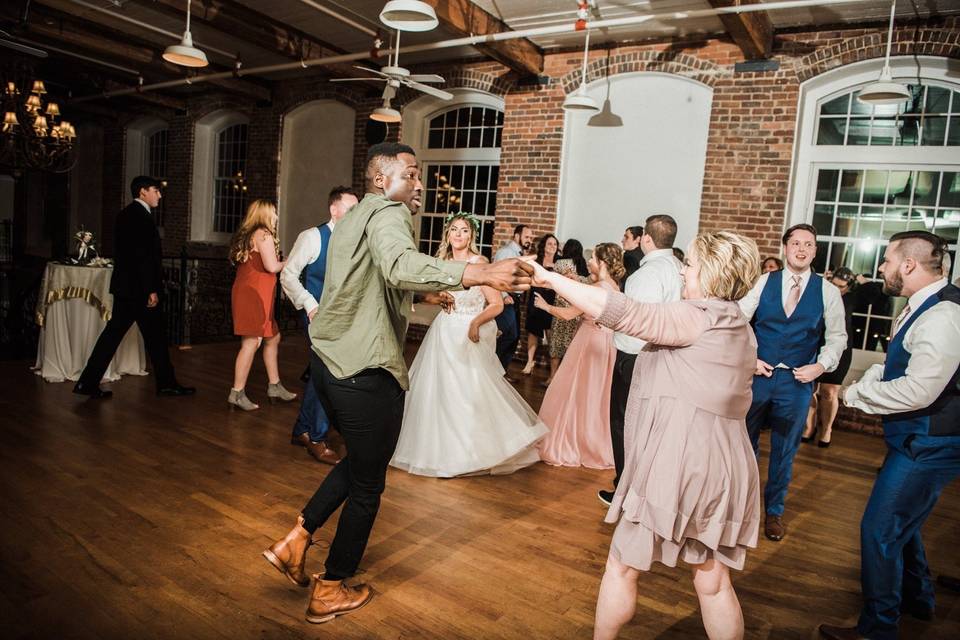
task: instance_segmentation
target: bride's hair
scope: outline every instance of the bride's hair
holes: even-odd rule
[[[450,245],[448,238],[450,228],[453,223],[458,220],[464,220],[470,229],[471,236],[468,248],[470,252],[476,255],[481,255],[477,245],[477,230],[476,225],[470,214],[462,212],[456,214],[452,214],[448,217],[443,229],[442,237],[440,243],[436,256],[441,259],[446,260],[452,259],[453,251]]]
[[[277,230],[273,218],[276,212],[276,207],[272,201],[261,199],[254,201],[248,206],[244,220],[233,236],[229,257],[232,264],[239,264],[244,262],[248,259],[251,248],[252,238],[257,230],[263,229],[273,236],[276,253],[279,257],[279,244]]]

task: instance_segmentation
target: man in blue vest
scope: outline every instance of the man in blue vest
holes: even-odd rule
[[[934,616],[934,591],[920,533],[943,488],[960,474],[960,288],[949,283],[944,265],[948,245],[942,238],[925,231],[908,231],[892,235],[880,269],[884,283],[884,293],[909,299],[894,323],[885,363],[875,365],[842,393],[845,404],[871,414],[881,415],[888,452],[861,520],[861,580],[863,603],[857,627],[820,626],[821,636],[835,640],[896,640],[901,611],[927,621]]]
[[[329,240],[336,224],[359,201],[356,193],[351,187],[337,186],[329,193],[328,200],[329,222],[301,232],[295,242],[280,276],[282,288],[295,307],[304,312],[304,325],[308,326],[315,316],[324,285]],[[340,458],[335,450],[327,446],[327,435],[329,428],[329,421],[319,401],[313,384],[306,384],[299,414],[293,428],[292,444],[304,446],[314,458],[323,463],[336,464]]]
[[[746,419],[747,428],[755,451],[759,456],[759,436],[762,427],[769,426],[771,433],[770,458],[764,496],[766,515],[763,532],[768,539],[779,542],[785,535],[783,516],[787,491],[792,475],[792,465],[799,446],[813,391],[813,381],[824,373],[835,369],[847,344],[845,313],[839,289],[810,269],[817,250],[816,229],[808,224],[799,224],[787,229],[782,238],[786,265],[784,270],[763,274],[753,288],[739,303],[747,318],[752,318],[758,345],[757,368],[752,389],[753,400]]]

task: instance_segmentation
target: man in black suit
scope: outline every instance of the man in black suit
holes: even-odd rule
[[[131,191],[134,201],[121,211],[116,220],[115,229],[115,262],[110,288],[114,298],[112,316],[103,330],[73,391],[78,394],[99,398],[110,396],[113,392],[99,388],[99,384],[120,343],[134,322],[138,325],[153,367],[158,395],[177,396],[194,394],[195,389],[177,383],[167,349],[164,318],[159,305],[159,292],[161,288],[161,241],[153,220],[152,209],[158,205],[161,198],[160,181],[147,176],[138,176],[131,182]]]

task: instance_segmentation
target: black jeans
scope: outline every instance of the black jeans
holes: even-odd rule
[[[85,386],[93,387],[99,384],[121,342],[135,321],[139,328],[152,365],[156,384],[158,389],[174,386],[176,382],[166,340],[164,316],[159,306],[151,308],[146,307],[146,300],[136,303],[115,295],[111,319],[107,323],[99,337],[78,381]]]
[[[630,354],[617,350],[611,385],[610,414],[610,426],[615,466],[614,488],[618,484],[624,468],[624,417],[636,359],[636,354]]]
[[[325,564],[327,573],[344,578],[355,574],[366,547],[380,504],[380,496],[384,490],[387,467],[396,447],[402,422],[405,393],[392,374],[381,368],[365,370],[353,377],[342,380],[336,379],[317,355],[311,352],[311,381],[328,416],[345,440],[348,455],[331,470],[302,511],[305,529],[313,534],[342,504],[346,503],[340,515],[335,535]]]

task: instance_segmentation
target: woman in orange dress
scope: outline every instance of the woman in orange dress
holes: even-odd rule
[[[613,449],[609,425],[609,407],[612,378],[616,355],[612,330],[598,325],[592,317],[584,317],[544,397],[539,415],[550,431],[539,444],[541,459],[548,464],[560,466],[583,466],[596,469],[614,468]],[[619,282],[625,274],[621,246],[611,243],[600,243],[587,263],[593,284],[587,285],[602,291],[619,291]],[[573,306],[562,308],[549,304],[540,294],[534,294],[536,307],[568,321],[581,316],[582,310]]]
[[[760,258],[755,242],[737,234],[725,231],[699,234],[687,250],[682,301],[659,304],[637,303],[622,294],[580,284],[535,266],[534,285],[549,286],[583,312],[597,318],[597,323],[649,342],[637,358],[625,418],[625,468],[605,521],[616,524],[597,603],[594,640],[613,639],[635,613],[639,580],[655,561],[674,568],[679,560],[690,566],[706,635],[712,639],[743,638],[743,616],[730,577],[730,569],[742,570],[748,548],[756,547],[761,514],[758,466],[745,425],[755,365],[756,339],[737,303],[759,278]]]
[[[236,359],[234,381],[228,399],[229,405],[248,411],[260,408],[245,395],[245,387],[256,351],[263,344],[263,360],[268,376],[268,396],[271,402],[293,400],[297,395],[286,390],[280,382],[278,367],[278,348],[281,337],[274,315],[274,305],[277,276],[285,264],[279,260],[276,231],[278,216],[275,204],[266,200],[255,200],[248,208],[242,224],[235,234],[231,246],[230,261],[238,267],[231,294],[234,334],[241,337],[241,346]]]

